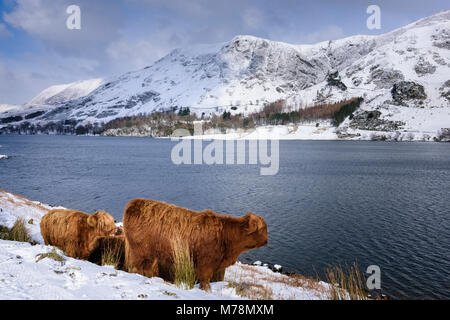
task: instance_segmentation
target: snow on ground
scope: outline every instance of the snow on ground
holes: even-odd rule
[[[5,112],[16,110],[18,110],[22,107],[19,105],[2,104],[0,104],[0,114],[4,113]]]
[[[23,197],[4,191],[0,190],[0,225],[8,228],[12,228],[16,220],[20,218],[24,219],[28,224],[28,228],[33,241],[40,243],[44,243],[40,232],[40,221],[43,215],[53,208],[38,202],[31,201]]]
[[[224,134],[214,130],[208,130],[201,136],[193,136],[192,139],[202,139],[209,140],[207,139],[240,140],[257,140],[261,139],[270,140],[336,140],[337,136],[335,132],[336,128],[322,121],[317,128],[316,123],[307,123],[299,125],[287,125],[265,126],[257,127],[251,130],[228,130],[226,134]]]
[[[66,260],[60,262],[47,257],[38,262],[39,254],[50,252],[53,248],[48,246],[14,242],[0,240],[0,299],[43,299],[47,300],[72,299],[78,300],[89,299],[202,299],[230,299],[230,296],[222,296],[206,292],[197,288],[190,290],[184,290],[165,282],[159,278],[149,278],[116,270],[112,267],[103,267],[87,262],[66,257],[58,250],[60,255]],[[216,283],[213,291],[220,293],[225,283]]]
[[[274,272],[266,266],[254,266],[238,263],[226,269],[225,279],[231,287],[237,287],[238,292],[240,289],[244,297],[261,299],[290,300],[323,300],[328,298],[329,286],[326,282],[320,282],[300,276],[289,276]]]
[[[11,228],[19,217],[24,219],[32,237],[38,244],[34,246],[28,243],[24,243],[0,240],[0,299],[73,299],[77,300],[90,299],[150,299],[163,299],[210,300],[228,299],[326,299],[327,284],[299,276],[292,277],[273,272],[266,266],[253,266],[237,263],[226,270],[224,282],[211,283],[211,293],[200,290],[198,286],[190,290],[184,290],[157,277],[151,278],[116,270],[112,267],[98,265],[65,256],[60,250],[56,249],[56,253],[64,260],[58,261],[48,257],[40,259],[40,255],[54,251],[55,247],[43,245],[39,224],[42,217],[53,207],[4,191],[0,191],[0,225]]]
[[[82,81],[78,81],[73,83],[60,85],[55,85],[46,89],[40,93],[30,101],[27,105],[44,105],[51,104],[51,105],[83,97],[87,95],[96,89],[102,84],[104,80],[100,78],[95,78],[97,79],[93,79]]]

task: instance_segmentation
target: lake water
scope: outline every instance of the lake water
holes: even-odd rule
[[[33,136],[0,136],[0,153],[9,155],[10,159],[0,161],[0,188],[46,203],[91,212],[101,208],[109,212],[117,219],[121,221],[124,207],[129,200],[139,197],[159,200],[196,210],[211,209],[219,213],[228,213],[239,216],[251,211],[265,218],[269,228],[269,246],[243,254],[240,259],[247,262],[258,260],[272,264],[277,262],[286,269],[314,277],[329,265],[357,262],[364,272],[369,265],[378,265],[381,269],[381,284],[384,293],[393,298],[414,298],[423,299],[450,298],[450,144],[334,141],[280,141],[280,170],[276,176],[260,176],[259,167],[254,165],[215,166],[199,165],[174,165],[169,158],[174,143],[169,140],[113,137]]]

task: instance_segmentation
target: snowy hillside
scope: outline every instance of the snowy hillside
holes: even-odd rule
[[[5,112],[19,109],[22,107],[19,105],[1,104],[0,104],[0,114],[4,113]]]
[[[238,299],[295,299],[308,300],[327,299],[329,286],[325,283],[301,277],[290,277],[274,272],[263,266],[251,266],[238,263],[226,269],[224,282],[211,283],[211,292],[206,292],[196,287],[190,290],[184,290],[159,278],[150,278],[117,270],[110,266],[102,266],[67,257],[59,250],[43,244],[39,226],[41,218],[52,207],[0,190],[0,226],[11,228],[19,217],[25,220],[32,239],[37,245],[26,243],[0,240],[0,300],[9,299],[73,299],[77,300],[92,299],[152,299],[193,299],[197,300]],[[48,252],[52,255],[47,257]]]
[[[29,102],[23,105],[14,105],[0,104],[0,123],[19,123],[23,121],[33,121],[33,119],[38,118],[47,112],[59,105],[66,102],[86,96],[100,86],[104,79],[90,79],[92,80],[80,81],[68,84],[52,86],[44,90],[35,97]]]
[[[93,91],[101,85],[104,79],[90,79],[92,80],[80,81],[63,85],[56,85],[48,88],[43,91],[37,96],[30,101],[27,105],[31,106],[36,105],[56,105],[65,102],[83,97],[87,95]]]
[[[47,89],[30,102],[29,106],[46,104],[51,106],[47,111],[32,118],[32,122],[41,123],[69,120],[76,124],[97,123],[106,123],[116,118],[186,107],[199,115],[219,114],[225,111],[246,114],[260,110],[265,103],[286,98],[289,105],[299,108],[319,102],[333,102],[354,97],[364,97],[365,102],[353,120],[343,124],[335,134],[338,138],[355,137],[359,138],[380,132],[417,132],[421,138],[425,136],[435,137],[440,129],[449,127],[450,115],[450,11],[444,11],[383,35],[377,36],[354,36],[339,40],[322,42],[314,45],[294,45],[248,36],[237,36],[229,42],[211,45],[201,45],[175,50],[149,67],[105,80],[95,79],[68,86],[57,86]],[[4,125],[19,124],[26,119],[14,118],[9,115],[8,121],[3,121]]]

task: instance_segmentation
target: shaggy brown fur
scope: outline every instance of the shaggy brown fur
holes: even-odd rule
[[[119,270],[128,271],[124,269],[125,255],[125,239],[123,235],[116,236],[112,236],[100,237],[96,238],[94,242],[91,246],[91,250],[87,261],[100,265],[102,265],[104,255],[115,255],[115,258],[117,258],[117,269]]]
[[[48,212],[42,219],[40,225],[42,235],[46,245],[52,245],[57,247],[64,251],[69,256],[86,260],[88,257],[96,238],[115,234],[117,230],[113,217],[104,211],[99,211],[91,215],[79,211],[56,209]]]
[[[223,278],[225,268],[235,263],[241,253],[248,250],[266,245],[268,240],[267,231],[267,225],[264,219],[250,212],[241,218],[215,214],[212,210],[197,212],[176,206],[152,200],[135,199],[128,204],[125,210],[123,221],[126,245],[126,264],[131,272],[136,272],[148,276],[159,276],[168,281],[173,281],[173,267],[172,246],[173,240],[179,237],[188,243],[194,262],[196,275],[200,282],[200,287],[208,291],[210,281],[213,277],[217,279]]]

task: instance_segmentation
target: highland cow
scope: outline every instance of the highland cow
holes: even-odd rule
[[[176,239],[181,239],[189,245],[190,253],[194,263],[195,273],[202,289],[209,290],[211,279],[223,278],[225,268],[234,264],[241,253],[245,251],[266,245],[268,240],[267,231],[267,225],[263,218],[251,213],[239,218],[223,215],[219,215],[210,210],[199,212],[193,211],[173,205],[151,200],[136,199],[129,202],[125,210],[123,221],[125,236],[126,265],[129,271],[139,273],[146,276],[159,276],[168,281],[174,281],[173,267],[173,244]]]
[[[88,258],[97,237],[114,235],[118,230],[113,217],[104,211],[99,211],[91,215],[79,211],[71,210],[56,209],[48,212],[42,219],[40,224],[42,236],[46,245],[53,245],[64,251],[68,256],[85,260]]]

